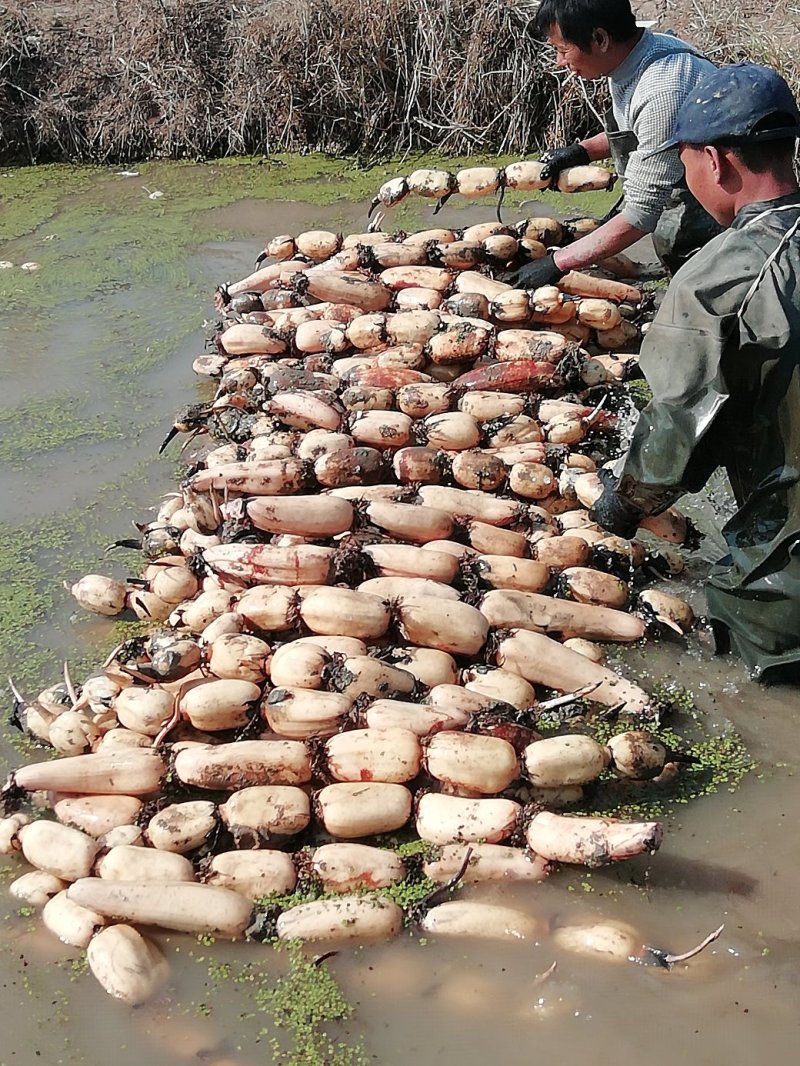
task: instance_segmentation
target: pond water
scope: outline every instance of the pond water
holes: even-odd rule
[[[654,1063],[743,1064],[763,1057],[791,1061],[800,1033],[800,872],[797,830],[800,708],[796,689],[757,688],[734,659],[714,659],[702,633],[683,644],[654,645],[626,656],[631,672],[684,684],[716,723],[733,722],[758,764],[735,793],[721,792],[680,808],[668,819],[665,843],[653,859],[590,874],[563,871],[540,886],[462,889],[463,898],[499,900],[562,923],[599,915],[631,922],[646,943],[682,952],[724,922],[718,943],[694,962],[668,973],[655,967],[591,962],[555,950],[550,939],[499,946],[479,941],[422,943],[411,933],[388,945],[340,952],[327,963],[355,1014],[330,1039],[363,1049],[351,1058],[336,1049],[316,1060],[293,1051],[253,991],[271,985],[286,959],[258,944],[208,945],[187,937],[159,937],[172,963],[172,984],[159,1000],[133,1012],[104,995],[73,950],[60,946],[35,917],[6,906],[0,930],[0,1066],[42,1063],[127,1064],[311,1062],[439,1063],[527,1063],[532,1058]],[[138,558],[126,551],[103,555],[103,546],[130,533],[175,481],[177,448],[158,458],[158,447],[176,409],[208,393],[191,372],[214,284],[244,274],[268,236],[316,227],[363,229],[365,192],[387,176],[348,178],[331,163],[340,184],[313,184],[329,161],[311,160],[295,176],[290,167],[197,167],[151,164],[129,178],[104,170],[9,172],[0,175],[0,260],[40,262],[39,272],[0,271],[0,490],[2,502],[0,680],[11,674],[29,695],[58,678],[65,658],[79,680],[120,635],[115,623],[76,612],[60,582],[93,570],[123,575],[137,571]],[[3,769],[20,760],[9,730],[0,746]],[[458,223],[491,217],[491,208],[452,209]],[[397,219],[406,228],[422,226],[425,216],[414,206]],[[2,864],[3,883],[20,871],[17,863]],[[702,608],[694,579],[682,589]],[[554,976],[535,981],[556,960]]]

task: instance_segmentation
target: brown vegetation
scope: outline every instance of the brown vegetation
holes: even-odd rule
[[[700,47],[709,58],[717,64],[747,61],[773,66],[786,78],[796,95],[800,96],[800,64],[797,57],[800,44],[800,0],[786,0],[782,3],[770,4],[760,0],[645,0],[638,3],[634,0],[634,7],[641,18],[658,19],[657,29],[664,31],[671,30]]]
[[[203,157],[307,149],[366,155],[432,148],[455,153],[494,151],[524,154],[545,141],[562,141],[598,126],[592,107],[602,89],[555,76],[548,53],[527,31],[534,5],[531,0],[288,0],[64,0],[7,0],[0,8],[0,163],[56,160],[118,162],[157,157]],[[795,71],[788,40],[744,18],[732,17],[730,6],[708,0],[703,17],[694,4],[655,0],[649,4],[721,60],[746,56],[778,64],[790,77]],[[734,0],[733,6],[749,7],[751,0]]]
[[[455,0],[447,5],[429,0],[203,0],[93,0],[55,5],[34,0],[8,0],[0,37],[0,127],[4,159],[121,161],[161,156],[190,157],[311,148],[345,153],[377,153],[429,146],[455,152],[485,149],[523,152],[551,128],[562,137],[580,130],[589,117],[583,92],[576,85],[557,109],[553,103],[557,87],[542,47],[524,32],[532,9],[521,0]]]

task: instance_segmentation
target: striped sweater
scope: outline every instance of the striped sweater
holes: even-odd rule
[[[626,59],[608,76],[615,120],[620,130],[632,130],[638,138],[638,148],[630,156],[623,181],[625,203],[622,214],[631,225],[646,232],[653,232],[673,188],[684,175],[677,148],[664,149],[664,145],[671,136],[679,108],[702,76],[713,69],[713,64],[699,55],[691,45],[671,35],[654,33],[645,30],[640,41]]]

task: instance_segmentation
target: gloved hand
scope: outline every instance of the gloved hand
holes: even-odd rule
[[[603,491],[589,510],[589,517],[609,532],[628,539],[634,536],[645,513],[629,499],[619,492],[617,480],[611,471],[606,468],[602,468],[597,472],[603,484]]]
[[[564,277],[567,272],[558,267],[555,262],[555,253],[551,252],[542,258],[528,262],[517,268],[502,275],[501,279],[517,288],[532,290],[543,286],[555,284]]]
[[[572,144],[559,148],[546,150],[540,157],[540,161],[546,164],[541,173],[541,180],[549,180],[554,186],[561,171],[569,167],[589,164],[591,160],[587,151],[578,141]]]

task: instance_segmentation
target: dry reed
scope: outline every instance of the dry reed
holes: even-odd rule
[[[0,11],[0,162],[85,161],[119,163],[156,157],[195,158],[314,149],[364,158],[425,148],[452,153],[488,152],[529,153],[539,144],[561,142],[595,129],[602,87],[555,76],[550,54],[527,30],[535,5],[529,0],[164,0],[6,0]],[[731,18],[730,6],[711,0],[703,5],[656,0],[671,21],[677,7],[690,9],[688,35],[713,51],[719,61],[745,56],[774,63],[796,82],[796,68],[789,40],[778,39],[759,24]]]

